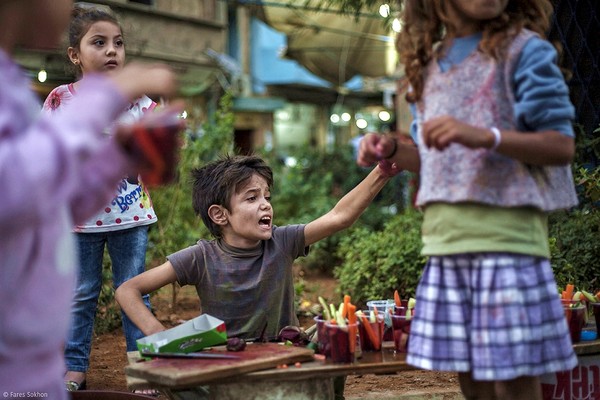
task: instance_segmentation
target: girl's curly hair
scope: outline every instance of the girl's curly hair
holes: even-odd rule
[[[449,0],[402,0],[401,5],[401,13],[402,29],[397,38],[396,45],[400,60],[404,64],[406,76],[412,88],[406,95],[406,101],[415,102],[421,99],[424,83],[424,74],[426,66],[434,57],[439,44],[443,39],[452,37],[455,33],[446,8]],[[550,20],[553,10],[550,0],[509,0],[504,12],[496,18],[482,22],[483,37],[479,45],[479,50],[496,59],[502,58],[510,41],[524,28],[531,30],[544,37],[550,26]]]

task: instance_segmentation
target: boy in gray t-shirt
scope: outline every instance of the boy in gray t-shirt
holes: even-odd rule
[[[202,304],[202,312],[223,320],[229,337],[254,338],[260,335],[266,325],[265,338],[274,338],[285,325],[299,325],[295,312],[292,267],[295,258],[306,255],[311,244],[351,226],[358,218],[391,176],[377,167],[326,214],[304,225],[292,225],[281,227],[272,225],[273,211],[270,201],[270,190],[273,182],[272,171],[258,156],[228,156],[193,171],[193,207],[215,238],[211,240],[200,240],[194,245],[170,255],[165,263],[133,278],[120,286],[115,296],[123,310],[146,336],[166,329],[143,304],[142,296],[174,282],[184,285],[195,285]]]

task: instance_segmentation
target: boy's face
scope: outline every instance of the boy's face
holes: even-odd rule
[[[228,222],[223,228],[223,237],[227,244],[240,248],[249,248],[258,245],[260,241],[270,239],[272,235],[272,228],[273,210],[271,204],[270,189],[266,181],[255,173],[232,197],[230,203],[230,211],[225,210]]]

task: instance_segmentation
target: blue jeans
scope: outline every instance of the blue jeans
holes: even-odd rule
[[[113,276],[113,284],[116,288],[129,279],[145,271],[145,260],[148,238],[148,225],[111,232],[93,233],[75,233],[79,252],[79,264],[80,268],[71,311],[71,325],[64,352],[67,371],[87,372],[95,318],[98,300],[102,285],[102,264],[105,244],[111,260]],[[121,312],[123,330],[125,335],[127,351],[137,350],[136,340],[145,336],[131,321],[125,314]],[[144,302],[150,310],[149,296],[145,295]]]

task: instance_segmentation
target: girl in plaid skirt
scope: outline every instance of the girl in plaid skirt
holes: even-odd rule
[[[419,173],[420,183],[416,204],[424,209],[423,254],[430,256],[417,289],[417,304],[412,325],[407,362],[417,367],[433,370],[458,371],[462,393],[469,399],[542,399],[539,375],[573,368],[577,363],[549,260],[547,233],[547,214],[554,210],[575,206],[577,202],[570,166],[575,150],[572,122],[574,114],[564,79],[556,64],[557,52],[543,37],[548,28],[552,8],[549,0],[408,0],[403,3],[403,26],[397,45],[410,87],[406,95],[414,116],[410,131],[411,140],[401,134],[386,136],[370,133],[361,141],[358,163],[363,166],[377,164],[393,173],[404,169]]]

